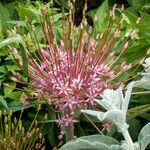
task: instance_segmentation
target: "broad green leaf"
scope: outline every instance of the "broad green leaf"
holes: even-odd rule
[[[108,18],[108,14],[109,10],[108,0],[105,0],[102,4],[102,6],[101,4],[96,13],[98,20],[97,24],[98,22],[98,31],[103,32],[106,30],[107,23],[106,19]]]
[[[59,149],[62,150],[71,150],[69,149],[76,150],[101,150],[99,149],[104,150],[121,150],[119,146],[119,142],[113,138],[111,137],[99,135],[93,135],[89,136],[84,136],[71,141],[67,143]]]
[[[0,108],[3,107],[8,110],[9,109],[7,103],[5,99],[4,101],[4,99],[1,95],[0,97]]]
[[[49,141],[52,146],[55,146],[56,142],[54,136],[53,137],[54,133],[54,122],[50,128],[50,131],[48,133],[48,137]]]
[[[16,34],[12,36],[10,36],[10,37],[6,39],[1,42],[0,43],[0,49],[13,43],[19,43],[19,45],[21,53],[23,64],[23,69],[24,67],[25,71],[28,71],[27,54],[25,44],[21,36],[17,34]]]
[[[39,10],[38,12],[38,9],[32,5],[28,5],[20,4],[17,9],[17,10],[19,13],[20,18],[23,20],[25,19],[25,16],[28,16],[29,19],[33,20],[33,18],[39,16],[40,12]]]
[[[145,1],[141,0],[131,0],[131,3],[132,7],[138,11],[145,5]]]
[[[4,95],[8,98],[10,98],[15,100],[19,100],[21,96],[21,93],[23,92],[19,91],[14,91],[10,93],[7,93],[7,95]]]
[[[133,141],[137,141],[137,138],[141,128],[141,125],[140,120],[136,119],[137,118],[133,118],[127,121],[127,122],[129,125],[129,129],[128,130]]]
[[[6,22],[9,20],[10,20],[10,15],[8,9],[3,6],[1,2],[0,3],[0,19],[2,22],[1,23],[2,27],[1,25],[2,29],[0,30],[5,33],[8,28],[8,26]]]
[[[7,71],[6,66],[0,66],[0,73],[7,73]]]
[[[6,98],[8,94],[9,95],[10,95],[16,86],[16,83],[14,82],[6,82],[11,86],[9,87],[4,87],[4,92]]]
[[[140,142],[141,146],[141,150],[145,150],[145,149],[150,142],[150,123],[149,123],[145,125],[140,132],[138,138],[138,142]]]
[[[97,10],[93,10],[88,13],[88,15],[92,17],[94,24],[95,28],[96,26],[96,31],[99,32],[104,32],[106,29],[108,21],[108,13],[109,9],[108,0],[105,0],[100,6]],[[96,15],[98,19],[96,23],[96,21],[94,21],[95,15]]]

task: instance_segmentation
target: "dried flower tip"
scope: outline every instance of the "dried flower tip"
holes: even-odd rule
[[[136,24],[140,24],[139,23],[141,19],[140,17],[139,17],[136,22]]]
[[[39,148],[39,144],[37,143],[35,147],[37,150]]]
[[[121,10],[122,12],[124,9],[124,5],[122,3]]]
[[[46,114],[45,113],[44,119],[47,120],[48,119],[48,115]]]
[[[150,53],[150,48],[147,52],[148,56]]]
[[[83,30],[83,23],[81,23],[80,26],[81,30]]]
[[[14,27],[12,30],[12,31],[15,35],[17,32],[17,30],[15,26]]]
[[[109,12],[110,19],[111,18],[113,17],[113,13],[111,9]]]
[[[19,82],[18,81],[16,77],[11,77],[10,79],[15,82]]]
[[[37,128],[36,131],[37,134],[39,132],[39,128]]]
[[[40,133],[39,136],[40,140],[42,137],[42,133]]]
[[[111,52],[110,54],[110,58],[111,57],[115,56],[115,52]]]
[[[84,9],[83,8],[83,12],[84,14],[87,10],[87,2],[85,2]]]
[[[145,60],[145,58],[144,58],[140,61],[140,65],[141,63],[142,65]]]
[[[131,39],[137,39],[138,38],[138,34],[139,30],[138,29],[134,29],[131,34]]]
[[[87,24],[87,19],[85,17],[84,24],[86,27],[88,23]]]
[[[23,92],[21,96],[20,100],[23,105],[29,105],[31,103],[25,93]]]
[[[90,35],[92,32],[92,27],[90,25],[88,32]]]
[[[96,36],[96,40],[98,40],[100,36],[100,34],[97,34]]]
[[[13,131],[14,129],[14,124],[12,122],[11,127]]]
[[[6,124],[8,120],[7,116],[6,115],[4,120],[5,122]]]
[[[3,86],[7,88],[10,88],[10,85],[6,83],[3,83]]]
[[[17,119],[18,118],[14,117],[14,124],[17,124]]]
[[[42,140],[42,144],[45,143],[45,139],[43,137]]]
[[[129,44],[128,40],[124,45],[125,50],[128,46]]]
[[[25,21],[27,22],[29,20],[28,16],[25,16]]]
[[[36,26],[32,25],[32,30],[35,31],[35,27]]]
[[[122,18],[120,22],[120,24],[123,24],[124,20],[124,18]]]
[[[94,19],[95,23],[98,19],[97,15],[95,15]]]
[[[32,136],[32,134],[28,132],[27,131],[27,136],[26,134],[27,138],[31,138]]]
[[[16,27],[19,28],[20,26],[19,21],[16,21]]]
[[[114,34],[114,38],[118,38],[120,34],[121,31],[118,29],[117,29]]]
[[[34,126],[37,126],[38,122],[36,119],[34,124],[36,125]]]

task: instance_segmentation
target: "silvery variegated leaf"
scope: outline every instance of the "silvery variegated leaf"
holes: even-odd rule
[[[91,115],[97,117],[99,116],[98,120],[99,119],[101,121],[103,121],[103,117],[105,113],[100,111],[88,110],[81,110],[81,112]]]
[[[122,141],[121,148],[121,150],[130,150],[130,148],[128,144],[127,145],[126,141]]]
[[[112,110],[108,111],[104,114],[103,119],[103,120],[107,120],[111,122],[117,127],[118,131],[119,132],[123,132],[127,130],[128,126],[128,124],[126,122],[126,115],[123,111],[119,110]],[[99,119],[99,116],[98,117]]]
[[[122,101],[122,106],[121,110],[122,110],[126,113],[128,109],[129,102],[131,97],[132,90],[134,83],[133,81],[132,83],[130,83],[127,87],[127,91],[125,92],[125,96],[123,100]]]
[[[139,142],[135,142],[134,145],[134,150],[141,150],[140,145],[140,143]]]
[[[107,110],[116,109],[118,108],[114,105],[108,100],[103,99],[101,100],[96,100],[98,99],[94,100],[104,108]]]
[[[120,99],[120,95],[119,97],[118,94],[117,90],[115,91],[116,90],[106,89],[101,96],[103,99],[107,100],[113,104],[116,108],[120,108],[121,103]]]
[[[146,71],[140,75],[144,76],[141,78],[142,79],[134,82],[135,83],[135,87],[142,88],[149,90],[150,90],[150,57],[145,60],[145,64],[142,65],[146,68],[144,70]]]
[[[100,100],[94,100],[98,103],[108,111],[114,109],[116,109],[124,111],[126,113],[127,111],[130,99],[132,90],[134,84],[133,82],[131,83],[127,86],[127,90],[125,94],[125,97],[123,97],[123,94],[121,86],[119,89],[115,90],[109,90],[109,89],[104,91],[104,94],[103,92],[102,97],[104,99]]]
[[[141,146],[141,150],[145,150],[145,149],[150,142],[150,122],[144,126],[140,132],[138,138],[138,142],[139,142]]]
[[[80,137],[74,140],[68,142],[59,149],[60,150],[121,150],[120,145],[120,143],[118,141],[111,137],[102,135],[92,135],[90,136],[86,136]],[[113,148],[115,149],[112,149]]]

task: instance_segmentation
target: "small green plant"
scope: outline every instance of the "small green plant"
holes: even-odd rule
[[[23,113],[23,110],[22,110],[18,119],[16,117],[15,118],[11,112],[7,113],[4,111],[3,115],[1,110],[0,112],[0,149],[3,150],[40,150],[44,150],[45,148],[44,143],[45,141],[42,135],[41,130],[43,128],[39,128],[37,125],[37,123],[36,119],[39,109],[37,112],[33,121],[27,130],[23,125],[24,124],[21,118]]]

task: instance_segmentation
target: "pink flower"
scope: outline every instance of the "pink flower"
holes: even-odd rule
[[[49,104],[53,104],[57,110],[61,111],[64,116],[58,120],[59,125],[65,127],[72,121],[74,120],[74,114],[76,110],[79,110],[85,107],[95,105],[93,100],[99,97],[105,89],[115,87],[120,85],[114,84],[112,85],[110,81],[116,78],[130,67],[125,62],[122,66],[117,65],[120,60],[122,56],[118,56],[115,62],[115,53],[113,49],[114,46],[119,37],[120,30],[116,29],[113,34],[110,35],[111,27],[110,25],[105,33],[102,37],[96,36],[95,40],[90,34],[86,32],[86,22],[84,17],[78,32],[74,33],[74,28],[73,21],[69,20],[71,25],[67,27],[63,24],[62,29],[62,39],[57,43],[56,35],[54,26],[49,24],[48,20],[46,19],[43,26],[42,37],[45,45],[45,49],[41,48],[39,43],[34,43],[38,46],[36,54],[29,51],[28,49],[29,61],[29,72],[28,74],[31,80],[29,83],[30,88],[34,93],[38,99],[38,100],[43,99]],[[123,50],[124,54],[127,48],[126,46]],[[71,14],[68,18],[72,19]],[[112,15],[109,19],[112,20]],[[114,66],[117,71],[114,71]],[[15,77],[19,80],[19,77]],[[19,58],[19,62],[21,61]]]

